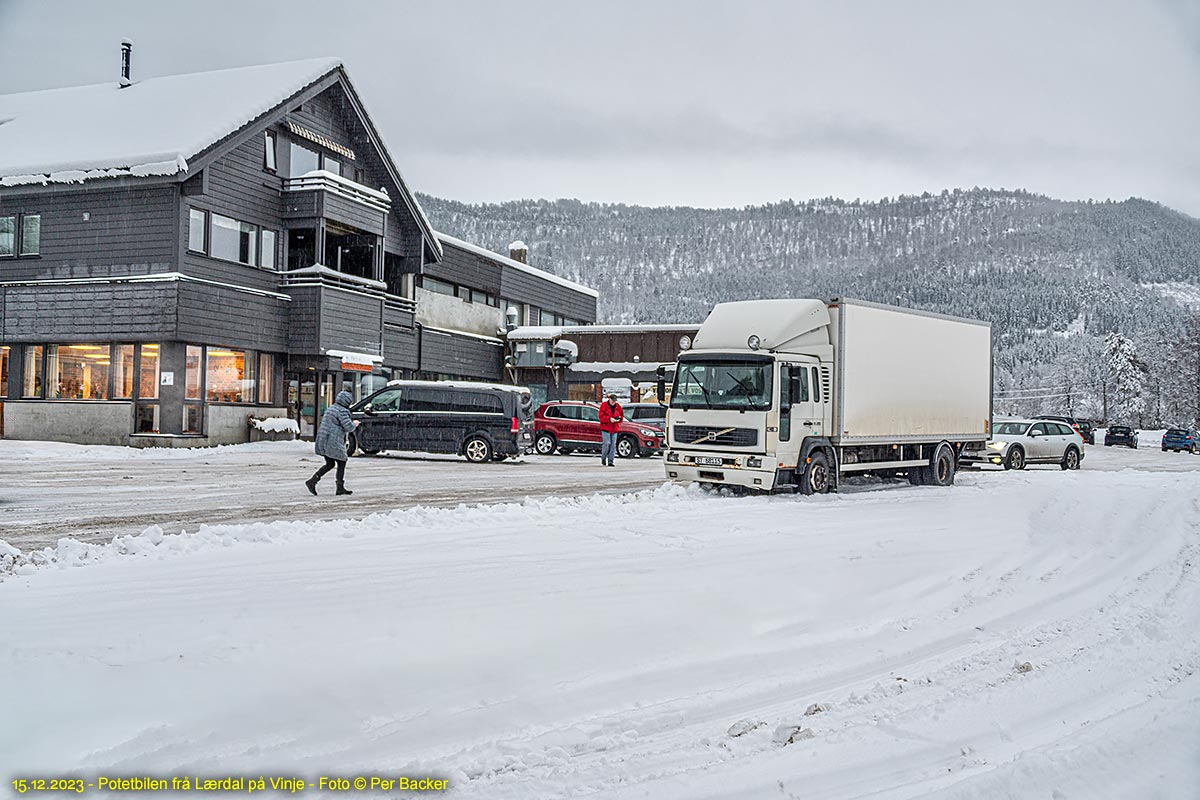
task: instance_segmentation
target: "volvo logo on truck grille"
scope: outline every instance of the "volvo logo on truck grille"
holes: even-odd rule
[[[758,435],[757,430],[752,428],[740,428],[734,427],[720,428],[692,425],[675,425],[674,430],[674,435],[677,441],[686,442],[692,445],[713,444],[740,447],[748,447],[757,445]]]

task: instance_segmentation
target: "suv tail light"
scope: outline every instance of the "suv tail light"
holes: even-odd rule
[[[519,422],[518,418],[514,415],[511,420],[511,424],[510,433],[518,433],[520,429]]]

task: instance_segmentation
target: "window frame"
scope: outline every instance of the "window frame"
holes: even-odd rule
[[[187,252],[208,256],[210,247],[209,219],[210,215],[207,210],[193,206],[189,206],[189,218],[188,239]],[[202,249],[197,250],[192,247],[191,227],[191,223],[195,214],[199,214],[201,218],[202,240]]]
[[[40,258],[41,230],[41,219],[42,215],[39,211],[38,213],[20,213],[17,232],[18,236],[17,246],[15,250],[17,258]],[[38,219],[38,249],[35,251],[26,251],[26,221],[32,218]]]
[[[264,171],[274,174],[278,174],[278,154],[277,150],[278,142],[278,138],[276,132],[272,130],[264,130]]]
[[[11,259],[15,260],[24,259],[33,260],[42,258],[40,248],[42,239],[41,230],[42,212],[14,212],[13,213],[0,215],[0,220],[11,220],[12,228],[12,251],[6,253],[0,252],[0,259]],[[35,217],[38,221],[38,251],[30,252],[25,252],[25,220]]]

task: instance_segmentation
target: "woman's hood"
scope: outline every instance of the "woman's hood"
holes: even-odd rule
[[[349,391],[340,391],[336,397],[335,402],[337,404],[349,408],[353,402],[353,397]]]

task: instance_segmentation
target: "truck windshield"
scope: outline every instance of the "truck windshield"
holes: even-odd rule
[[[670,404],[672,408],[754,409],[763,410],[770,408],[772,395],[772,362],[770,358],[754,359],[712,359],[697,358],[679,361]]]

